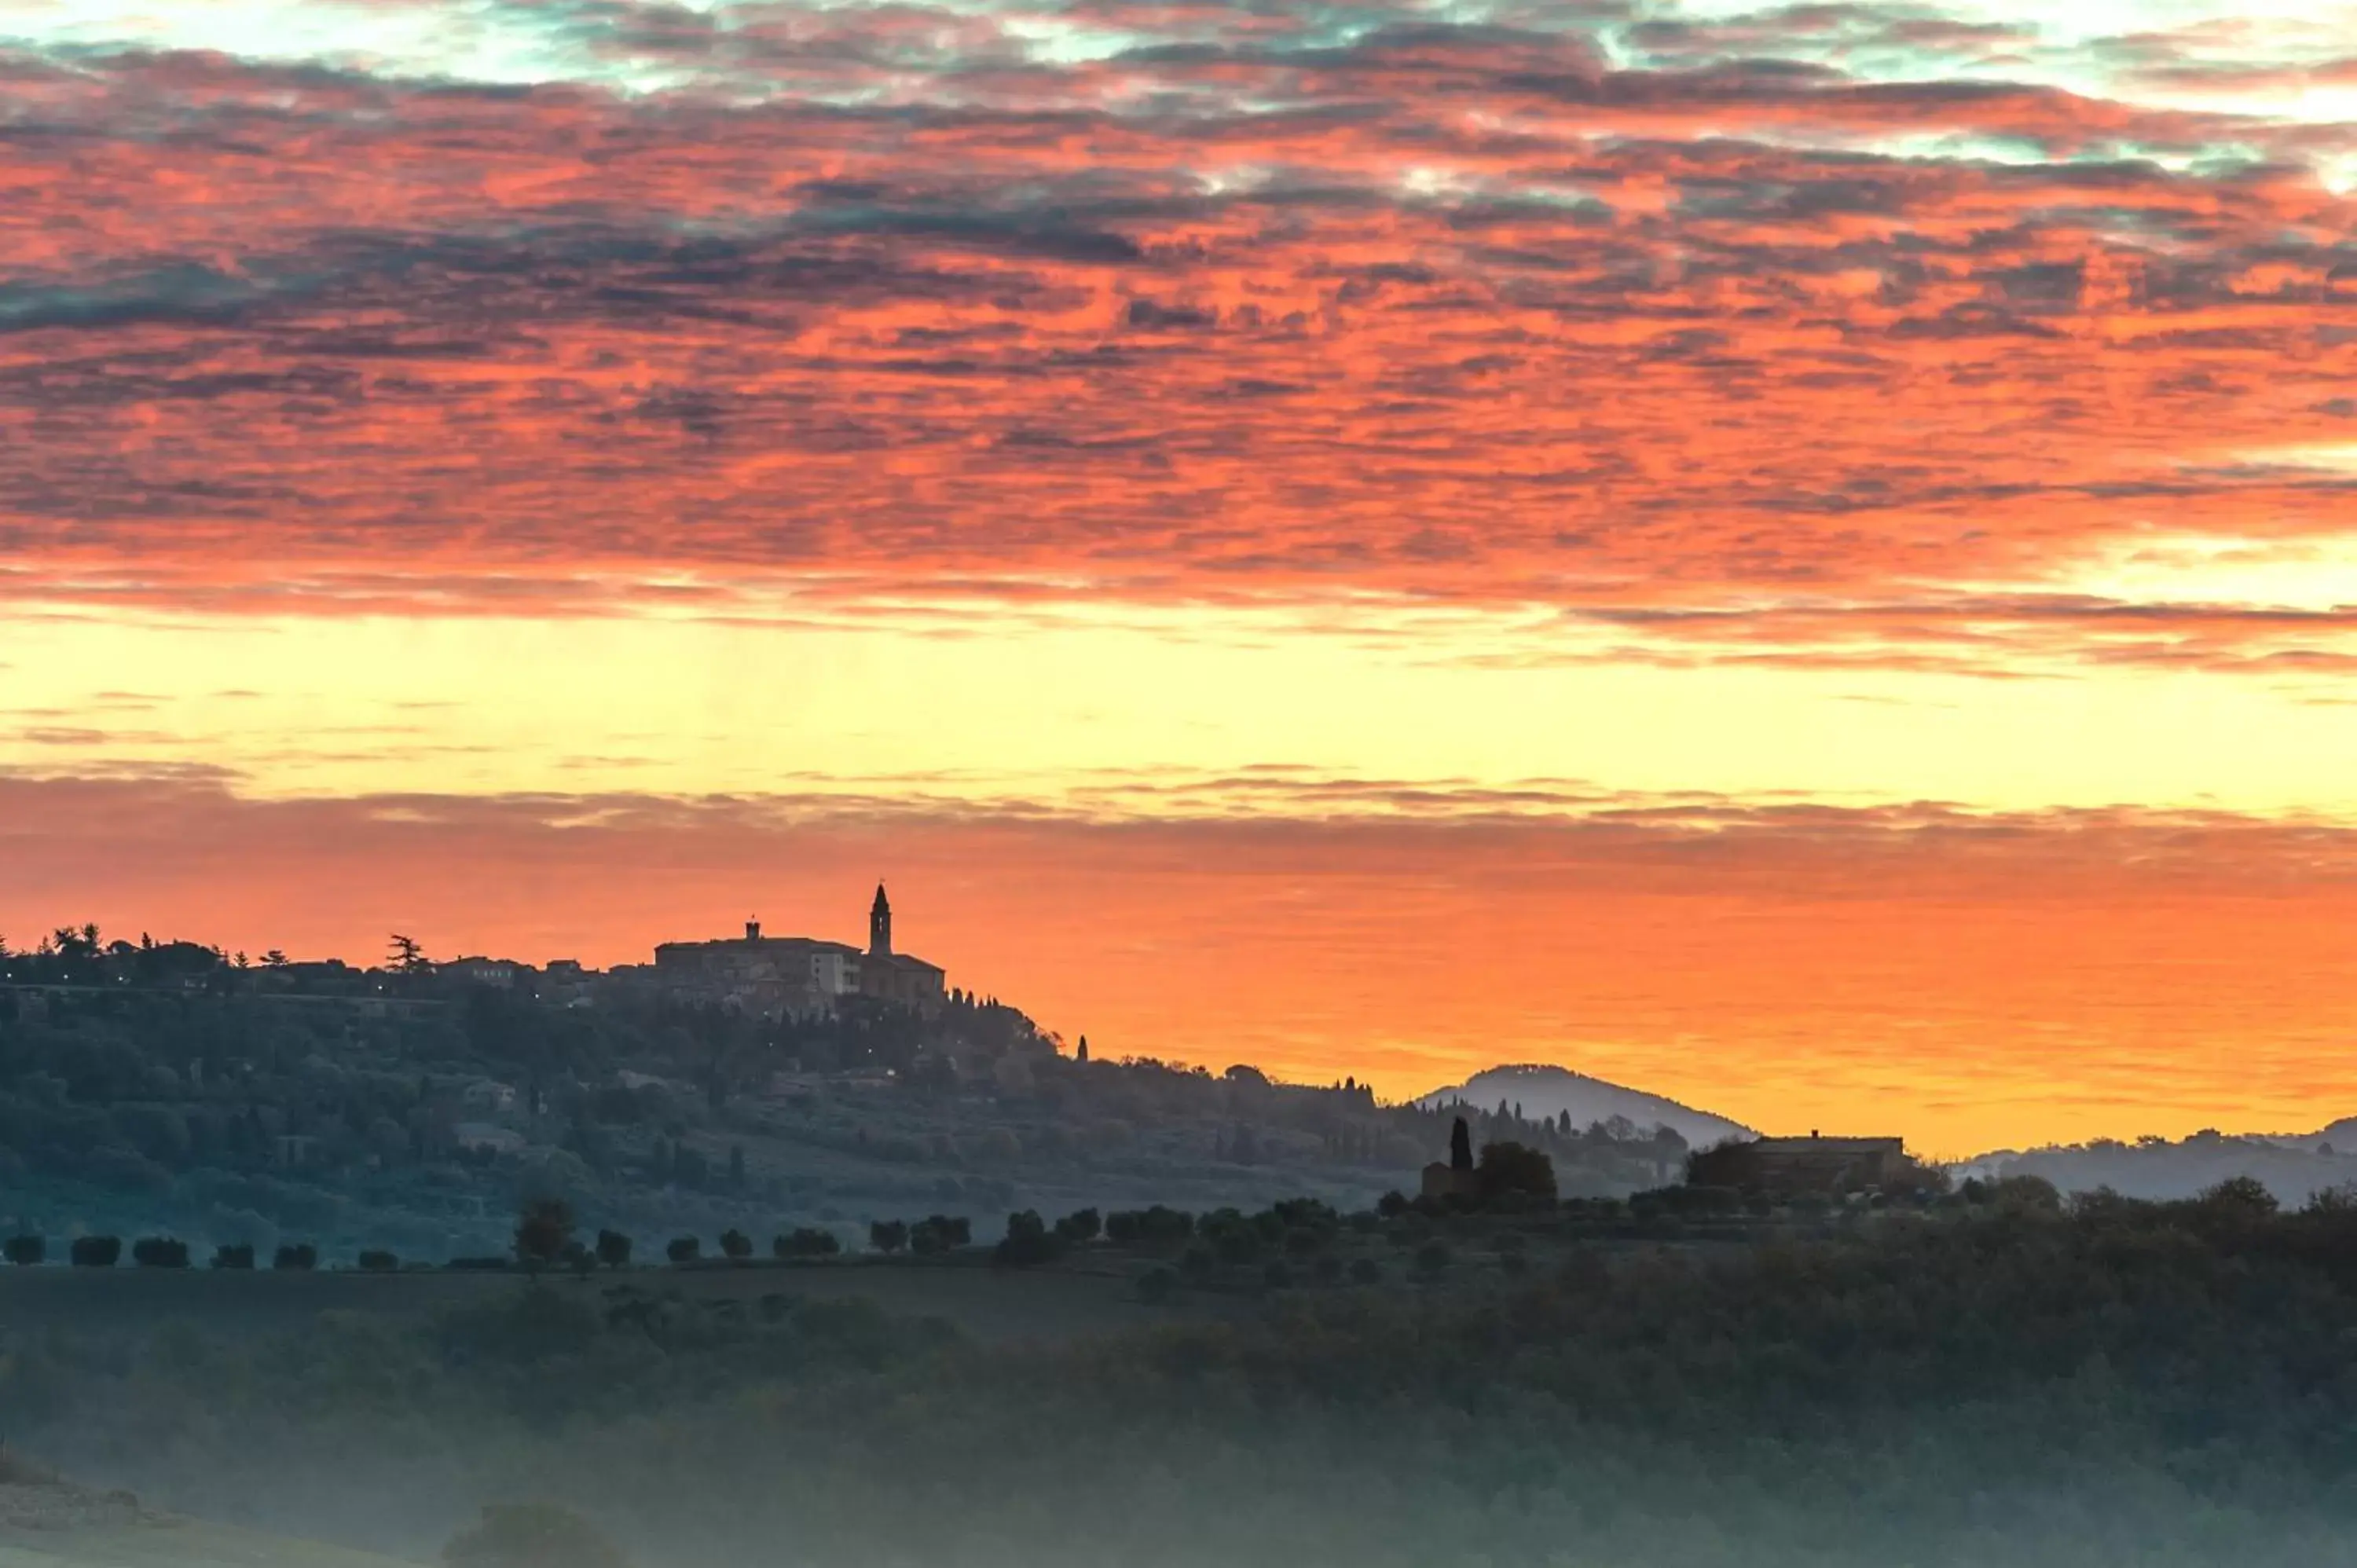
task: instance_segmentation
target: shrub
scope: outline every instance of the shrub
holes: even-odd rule
[[[1313,1274],[1319,1283],[1330,1286],[1340,1283],[1344,1275],[1344,1266],[1341,1259],[1330,1253],[1325,1253],[1317,1258],[1313,1266]]]
[[[1208,1282],[1216,1272],[1216,1260],[1209,1248],[1200,1244],[1187,1248],[1180,1257],[1178,1266],[1183,1276],[1189,1281],[1200,1284]]]
[[[2195,1201],[2201,1208],[2222,1216],[2244,1219],[2264,1219],[2277,1212],[2278,1201],[2268,1188],[2255,1178],[2246,1176],[2227,1178],[2204,1190]]]
[[[1377,1200],[1376,1212],[1384,1219],[1394,1219],[1406,1212],[1410,1206],[1406,1197],[1395,1189],[1385,1193]]]
[[[1272,1205],[1269,1213],[1276,1224],[1288,1229],[1304,1229],[1322,1234],[1340,1229],[1340,1217],[1331,1207],[1316,1198],[1299,1197],[1281,1200]]]
[[[9,1238],[0,1251],[9,1264],[20,1267],[38,1265],[46,1260],[47,1252],[45,1238],[28,1234]]]
[[[1195,1217],[1190,1213],[1157,1204],[1144,1210],[1140,1216],[1142,1230],[1141,1240],[1150,1245],[1173,1245],[1184,1242],[1192,1237],[1197,1228]]]
[[[618,1270],[629,1266],[634,1244],[629,1236],[610,1230],[600,1230],[597,1237],[596,1252],[597,1260],[609,1269]]]
[[[184,1241],[170,1238],[151,1237],[140,1239],[133,1244],[132,1254],[135,1263],[141,1268],[186,1269],[189,1262],[188,1248]]]
[[[741,1262],[752,1256],[753,1245],[750,1238],[738,1230],[732,1228],[724,1231],[718,1240],[723,1255],[732,1262]]]
[[[575,1219],[570,1207],[560,1199],[542,1198],[526,1203],[521,1211],[511,1244],[517,1260],[528,1270],[535,1270],[561,1262],[574,1240]]]
[[[317,1268],[317,1255],[316,1247],[307,1243],[280,1245],[274,1251],[273,1266],[274,1271],[288,1272],[308,1272]]]
[[[673,1240],[666,1247],[666,1257],[673,1265],[682,1265],[697,1262],[701,1256],[700,1239],[691,1236],[683,1236]]]
[[[1103,1233],[1109,1240],[1124,1245],[1169,1246],[1184,1242],[1195,1232],[1195,1220],[1191,1214],[1158,1204],[1143,1210],[1114,1211],[1103,1216]]]
[[[1986,1182],[1968,1177],[1958,1193],[1967,1204],[1986,1204],[2009,1214],[2034,1213],[2060,1213],[2064,1206],[2060,1193],[2051,1182],[2034,1174],[2018,1174]],[[2266,1199],[2271,1208],[2274,1201],[2271,1197]]]
[[[1450,1251],[1445,1243],[1436,1239],[1427,1241],[1415,1251],[1414,1262],[1417,1272],[1426,1277],[1436,1277],[1446,1271],[1451,1261]]]
[[[1053,1233],[1059,1241],[1068,1245],[1083,1245],[1092,1241],[1102,1233],[1103,1226],[1099,1211],[1093,1208],[1087,1208],[1073,1212],[1057,1220]]]
[[[869,1241],[872,1249],[888,1255],[897,1254],[909,1242],[909,1228],[903,1220],[874,1220],[869,1227]]]
[[[358,1267],[364,1273],[393,1273],[399,1269],[399,1261],[395,1253],[379,1248],[360,1251],[357,1260]]]
[[[997,1245],[994,1256],[996,1262],[1004,1265],[1024,1267],[1034,1266],[1052,1261],[1061,1250],[1061,1240],[1051,1234],[1042,1218],[1035,1210],[1022,1210],[1008,1215],[1006,1236]]]
[[[252,1271],[255,1267],[256,1251],[252,1243],[222,1243],[218,1245],[209,1265],[215,1270]]]
[[[1248,1265],[1259,1261],[1262,1251],[1262,1240],[1257,1231],[1248,1227],[1239,1225],[1222,1228],[1211,1237],[1212,1247],[1220,1262],[1232,1265]]]
[[[908,1240],[910,1250],[920,1255],[936,1255],[970,1241],[970,1223],[965,1219],[934,1215],[909,1227]]]
[[[1551,1159],[1545,1154],[1513,1141],[1490,1143],[1482,1148],[1476,1178],[1483,1199],[1494,1199],[1516,1194],[1554,1202],[1558,1188]]]
[[[1360,1258],[1351,1264],[1350,1274],[1353,1283],[1363,1285],[1372,1285],[1381,1283],[1383,1277],[1382,1266],[1376,1260],[1370,1258]]]
[[[614,1543],[586,1520],[565,1510],[544,1504],[488,1506],[478,1522],[452,1539],[441,1555],[449,1568],[629,1568],[628,1560]]]
[[[821,1228],[802,1227],[773,1240],[772,1254],[780,1259],[806,1259],[836,1255],[843,1250],[840,1240],[833,1231]]]
[[[1695,1185],[1684,1189],[1683,1209],[1687,1213],[1708,1216],[1731,1216],[1742,1211],[1746,1195],[1737,1187]]]
[[[121,1239],[111,1236],[86,1236],[73,1240],[70,1252],[70,1261],[74,1267],[112,1268],[117,1265],[123,1250]]]
[[[1147,1271],[1138,1281],[1138,1292],[1142,1300],[1152,1305],[1168,1301],[1177,1292],[1179,1283],[1177,1273],[1168,1266],[1157,1266]]]

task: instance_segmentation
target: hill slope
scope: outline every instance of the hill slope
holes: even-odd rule
[[[1501,1100],[1519,1105],[1529,1118],[1555,1117],[1568,1110],[1575,1129],[1621,1117],[1641,1128],[1667,1126],[1695,1147],[1706,1147],[1733,1137],[1752,1135],[1750,1130],[1728,1119],[1663,1098],[1551,1065],[1502,1065],[1477,1074],[1461,1084],[1437,1090],[1416,1101],[1417,1105],[1435,1109],[1460,1101],[1480,1109],[1493,1108]]]
[[[2083,1144],[1988,1152],[1957,1167],[1957,1176],[2037,1176],[2067,1193],[2107,1187],[2126,1197],[2159,1200],[2185,1199],[2233,1177],[2252,1177],[2268,1187],[2282,1204],[2297,1206],[2319,1191],[2357,1185],[2357,1118],[2341,1118],[2309,1134],[2230,1134],[2205,1129],[2176,1142],[2156,1137],[2130,1143],[2104,1139]]]

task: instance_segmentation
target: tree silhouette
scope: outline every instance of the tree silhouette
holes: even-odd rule
[[[117,1236],[86,1236],[74,1240],[70,1250],[70,1261],[74,1266],[88,1268],[112,1268],[117,1265],[122,1251],[122,1242]]]
[[[1452,1170],[1465,1172],[1474,1169],[1474,1158],[1469,1127],[1465,1118],[1459,1115],[1454,1121],[1450,1140],[1450,1165]]]
[[[832,1230],[814,1227],[802,1227],[773,1239],[772,1254],[780,1259],[806,1259],[834,1256],[841,1251],[841,1240]]]
[[[518,1261],[531,1273],[561,1261],[575,1239],[575,1218],[568,1205],[556,1198],[529,1200],[523,1207],[514,1233],[513,1245]]]
[[[1558,1191],[1552,1162],[1546,1155],[1513,1141],[1487,1143],[1481,1152],[1479,1174],[1480,1195],[1486,1198],[1514,1193],[1553,1200]]]

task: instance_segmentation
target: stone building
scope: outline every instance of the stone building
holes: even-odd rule
[[[1813,1131],[1805,1137],[1772,1137],[1730,1142],[1695,1154],[1689,1164],[1688,1185],[1780,1194],[1816,1193],[1837,1194],[1905,1187],[1921,1173],[1898,1136],[1826,1137]]]
[[[665,992],[682,999],[725,1006],[764,1017],[807,1016],[834,1013],[845,996],[863,995],[931,1013],[938,1010],[946,997],[945,971],[919,958],[892,950],[892,910],[880,883],[870,913],[870,939],[867,950],[818,938],[764,936],[759,920],[748,921],[743,938],[661,944],[655,950],[654,978]]]

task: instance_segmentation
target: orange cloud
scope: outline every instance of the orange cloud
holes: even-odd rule
[[[856,600],[959,591],[1160,599],[1375,591],[1590,609],[1674,645],[1704,617],[1792,601],[1752,626],[1798,655],[1879,635],[1899,603],[1917,657],[1992,667],[1986,589],[2035,594],[2107,545],[2158,531],[2270,542],[2343,532],[2357,474],[2315,457],[2357,441],[2343,393],[2357,371],[2357,213],[2314,170],[2339,133],[1968,81],[1896,83],[1735,60],[1613,70],[1582,35],[1403,25],[1327,48],[1277,35],[1045,65],[975,18],[893,8],[817,16],[783,10],[720,38],[688,16],[648,12],[628,47],[783,73],[757,99],[434,86],[179,54],[14,66],[42,121],[0,146],[0,505],[16,599],[236,609],[592,612],[768,577]],[[1996,618],[2006,650],[2106,659],[2130,603],[2080,614],[2060,600]],[[2337,628],[2218,618],[2222,658],[2337,653]],[[2271,148],[2277,159],[2172,173],[2139,154]],[[906,96],[908,48],[921,48],[941,102]],[[1891,150],[1924,134],[1953,144],[1934,157]]]

